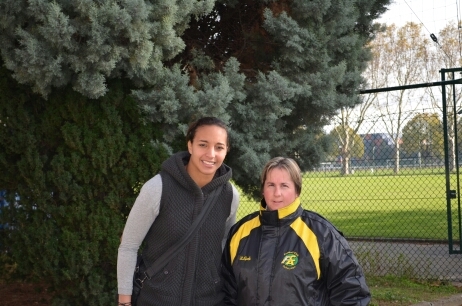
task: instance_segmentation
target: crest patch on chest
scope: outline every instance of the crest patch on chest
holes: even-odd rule
[[[294,252],[286,252],[284,255],[284,257],[281,263],[283,267],[290,270],[295,268],[298,263],[299,259],[299,257],[298,253]]]

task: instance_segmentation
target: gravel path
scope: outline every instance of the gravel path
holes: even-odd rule
[[[380,275],[391,273],[398,275],[402,274],[415,277],[462,282],[462,254],[449,254],[449,248],[448,244],[426,243],[386,242],[355,241],[348,241],[362,265],[365,271]]]

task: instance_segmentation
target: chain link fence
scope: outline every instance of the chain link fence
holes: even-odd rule
[[[305,172],[301,197],[301,202],[305,209],[316,211],[332,222],[346,237],[366,272],[373,275],[384,275],[388,274],[416,278],[462,281],[462,254],[460,254],[460,204],[451,209],[453,214],[449,215],[446,194],[446,176],[444,162],[444,150],[431,147],[431,138],[415,137],[419,143],[396,146],[394,141],[382,132],[358,135],[362,141],[358,148],[350,148],[349,152],[356,152],[356,156],[341,155],[341,147],[338,154],[327,160],[311,171]],[[259,209],[259,202],[243,197],[240,204],[238,218]],[[448,237],[448,227],[451,223],[451,232],[455,254],[450,254],[450,241]]]

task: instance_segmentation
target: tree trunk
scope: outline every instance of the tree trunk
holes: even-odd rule
[[[342,157],[342,165],[341,174],[344,175],[349,175],[350,173],[349,163],[349,159],[350,159],[348,155]]]
[[[393,170],[394,174],[399,174],[400,168],[400,150],[399,139],[395,140],[395,153],[394,151],[395,159],[394,168]]]

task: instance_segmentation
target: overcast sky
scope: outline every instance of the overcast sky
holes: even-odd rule
[[[433,32],[436,36],[442,28],[450,22],[453,22],[455,26],[461,18],[461,4],[462,0],[392,0],[393,3],[388,7],[390,9],[377,21],[390,24],[394,23],[398,26],[403,26],[406,22],[411,21],[422,25],[422,30],[429,35]]]

